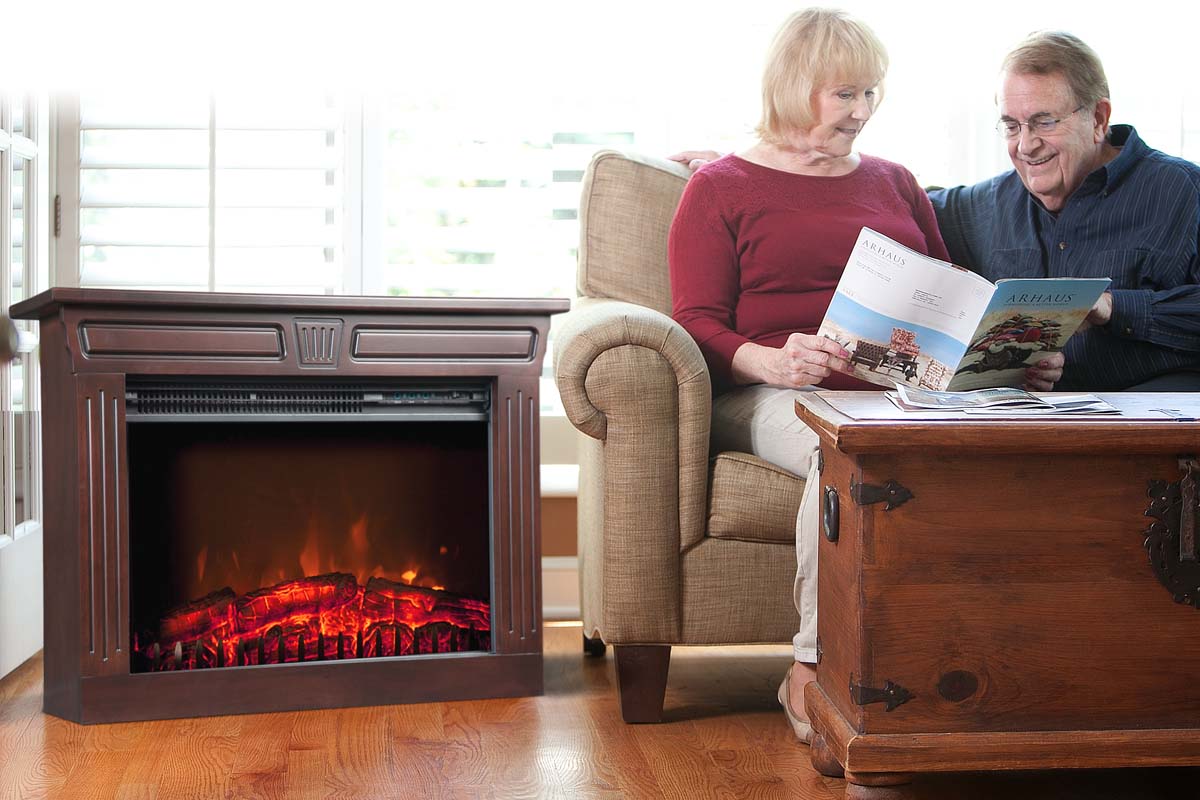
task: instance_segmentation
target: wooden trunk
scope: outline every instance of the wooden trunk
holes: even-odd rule
[[[1200,764],[1200,574],[1195,561],[1180,560],[1178,537],[1157,556],[1159,570],[1182,581],[1170,592],[1160,579],[1145,546],[1149,526],[1166,524],[1153,515],[1150,503],[1171,484],[1178,485],[1200,449],[1200,424],[1193,421],[1062,420],[921,422],[850,419],[817,399],[804,399],[796,412],[821,435],[821,487],[827,506],[838,509],[836,529],[821,537],[819,555],[818,682],[810,686],[805,699],[816,730],[863,797],[873,774],[892,784],[904,778],[886,773]],[[1135,411],[1165,405],[1200,415],[1200,401],[1164,395],[1104,395],[1112,404]],[[875,503],[870,487],[886,487],[898,483]]]

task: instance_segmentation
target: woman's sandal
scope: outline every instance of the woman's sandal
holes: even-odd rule
[[[797,739],[804,744],[811,744],[814,734],[810,723],[799,718],[792,709],[789,702],[790,694],[790,679],[791,669],[789,668],[784,677],[777,694],[777,698],[784,711],[785,716]]]

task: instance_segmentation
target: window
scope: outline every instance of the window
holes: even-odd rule
[[[39,245],[42,226],[39,212],[38,187],[43,179],[38,140],[45,122],[40,114],[43,106],[27,96],[0,97],[0,300],[5,308],[35,293],[48,284],[46,261]],[[40,412],[36,322],[18,321],[21,338],[20,351],[12,361],[0,366],[0,472],[3,478],[3,489],[0,493],[0,540],[20,538],[36,529],[41,517]]]
[[[283,293],[335,293],[341,289],[343,178],[343,117],[331,98],[322,95],[234,94],[219,97],[182,93],[148,98],[144,95],[90,95],[63,103],[63,118],[71,118],[77,136],[78,284],[84,286],[223,291],[271,291]]]

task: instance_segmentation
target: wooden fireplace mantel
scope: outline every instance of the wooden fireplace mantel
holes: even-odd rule
[[[12,306],[12,317],[40,320],[45,501],[45,711],[83,723],[185,716],[535,694],[542,692],[538,422],[539,380],[551,315],[569,309],[566,299],[325,297],[55,288]],[[127,379],[132,376],[313,379],[466,378],[490,382],[493,568],[491,652],[134,674],[129,670],[130,530],[125,403]]]

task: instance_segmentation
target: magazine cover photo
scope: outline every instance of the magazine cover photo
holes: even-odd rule
[[[850,362],[854,376],[875,384],[889,386],[899,383],[915,387],[939,390],[946,388],[954,374],[954,368],[963,350],[963,344],[936,330],[875,312],[839,294],[834,296],[820,332],[837,341],[851,353]]]

